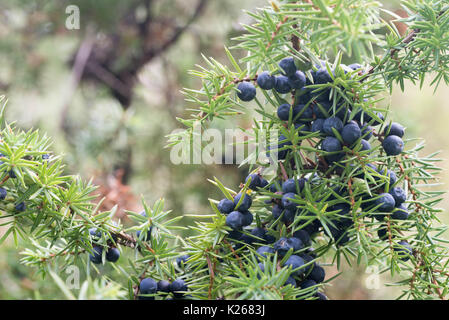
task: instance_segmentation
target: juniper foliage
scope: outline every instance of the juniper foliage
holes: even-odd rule
[[[92,202],[95,186],[75,176],[65,175],[62,158],[50,152],[51,140],[35,131],[24,132],[4,120],[4,105],[0,118],[2,125],[0,151],[2,155],[0,185],[7,193],[0,203],[2,224],[7,230],[0,243],[10,236],[19,244],[19,238],[26,242],[22,263],[36,267],[43,275],[50,274],[69,298],[76,298],[57,275],[73,264],[84,265],[89,278],[80,297],[123,298],[125,289],[127,298],[242,299],[316,299],[329,282],[338,281],[338,277],[322,279],[313,272],[329,265],[340,267],[343,260],[352,265],[381,265],[381,272],[401,276],[397,284],[404,291],[399,298],[416,299],[446,298],[448,293],[447,240],[442,237],[447,228],[440,220],[441,210],[437,208],[443,193],[430,188],[438,185],[437,154],[422,156],[424,144],[404,134],[405,149],[397,155],[386,155],[382,145],[389,131],[389,108],[383,99],[398,82],[403,89],[405,80],[424,82],[426,76],[432,76],[435,89],[443,82],[449,83],[448,64],[449,10],[444,1],[402,1],[409,17],[400,20],[408,25],[409,33],[401,36],[392,22],[398,16],[382,8],[377,1],[355,0],[311,0],[307,1],[272,1],[268,6],[248,13],[254,20],[253,25],[243,25],[247,33],[236,38],[233,48],[225,48],[229,61],[228,66],[205,56],[205,65],[190,73],[202,79],[202,89],[183,89],[192,111],[190,119],[179,119],[186,129],[169,137],[169,145],[190,144],[195,125],[206,128],[217,118],[231,119],[252,108],[258,115],[248,133],[255,137],[265,129],[277,129],[285,136],[285,159],[278,159],[278,172],[270,175],[265,173],[266,163],[250,168],[252,176],[236,188],[225,187],[217,177],[209,181],[222,191],[224,197],[239,207],[244,201],[243,196],[235,203],[234,198],[238,193],[252,197],[251,212],[255,217],[250,226],[234,231],[226,223],[227,216],[218,209],[219,200],[211,200],[211,214],[192,215],[197,220],[190,228],[194,235],[185,239],[176,235],[181,217],[169,218],[162,199],[150,206],[143,200],[144,213],[127,212],[136,225],[127,228],[112,220],[115,210],[100,212]],[[296,119],[280,120],[276,115],[277,108],[285,102],[294,106],[300,103],[313,110],[311,123],[315,121],[320,110],[328,118],[343,112],[344,123],[353,120],[363,126],[367,121],[372,124],[369,148],[359,138],[355,144],[345,144],[339,131],[334,128],[327,132],[342,144],[339,157],[322,149],[326,136],[321,132],[307,129],[307,121],[295,127]],[[238,97],[238,83],[257,83],[257,77],[263,70],[277,76],[283,73],[278,63],[285,58],[292,58],[308,80],[305,87],[286,94],[258,88],[254,102],[243,102]],[[182,279],[187,286],[187,294],[160,292],[142,296],[139,290],[141,280],[149,277],[157,281]],[[136,252],[125,268],[106,261],[107,248]],[[400,198],[401,194],[390,192],[398,186],[407,192],[406,201],[392,211],[384,209],[384,198]],[[285,245],[283,238],[298,237],[301,229],[312,239],[304,238],[296,245],[279,250],[272,244]],[[289,179],[297,180],[297,188],[287,200],[282,194],[282,183]],[[318,69],[328,73],[332,81],[315,84]],[[102,264],[96,265],[87,257],[100,247]],[[285,210],[274,216],[275,206],[294,208],[293,214],[288,218]],[[357,61],[361,65],[350,70],[342,65],[342,61]],[[266,180],[266,185],[250,185],[256,175]],[[285,261],[292,261],[301,266],[294,270]],[[100,281],[90,280],[93,273],[101,277]],[[240,61],[235,58],[236,53],[245,55]]]

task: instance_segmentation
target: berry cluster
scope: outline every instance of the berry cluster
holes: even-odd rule
[[[166,296],[171,293],[175,299],[181,299],[185,296],[185,292],[189,289],[183,279],[177,279],[170,283],[169,281],[165,280],[161,280],[157,282],[153,279],[148,277],[141,280],[139,287],[140,293],[138,297],[139,300],[155,300],[155,295],[160,294]]]
[[[294,125],[295,131],[300,137],[307,136],[310,145],[316,148],[316,164],[302,174],[289,177],[283,171],[282,180],[275,178],[269,182],[259,174],[253,173],[247,177],[245,183],[251,191],[237,194],[233,200],[222,198],[217,207],[220,212],[226,215],[226,225],[231,228],[228,238],[234,241],[237,249],[253,246],[260,257],[267,259],[276,254],[280,257],[291,254],[282,266],[292,268],[292,273],[286,283],[301,288],[313,287],[325,280],[325,270],[314,261],[317,257],[313,252],[312,244],[317,235],[321,233],[340,247],[352,240],[351,231],[355,219],[373,219],[382,222],[388,217],[387,223],[381,225],[376,231],[380,240],[388,240],[401,260],[407,261],[413,253],[411,245],[405,241],[392,242],[394,223],[408,219],[409,213],[406,205],[407,193],[399,186],[396,174],[383,163],[370,163],[369,158],[373,151],[370,141],[375,136],[381,143],[381,147],[387,156],[398,156],[404,151],[404,127],[397,123],[391,123],[377,133],[375,128],[386,122],[381,112],[367,112],[357,104],[350,103],[342,98],[330,97],[332,83],[336,76],[346,75],[352,78],[354,74],[363,75],[364,69],[358,64],[340,65],[331,70],[324,62],[305,73],[297,68],[294,59],[289,57],[280,61],[279,66],[281,73],[277,75],[264,71],[254,79],[261,90],[273,90],[273,95],[292,93],[293,104],[281,103],[277,108],[276,114],[284,127],[288,128]],[[258,193],[264,196],[270,195],[271,200],[266,200],[265,205],[271,205],[271,219],[251,229],[253,215],[248,211],[253,202],[252,193]],[[280,135],[276,153],[278,160],[284,161],[294,171],[298,172],[297,164],[290,155],[295,148],[286,136]],[[329,178],[340,176],[347,167],[354,169],[349,178],[352,183],[362,179],[369,190],[353,190],[351,182],[348,187],[336,181],[329,184]],[[307,198],[305,188],[310,192],[321,190],[326,190],[312,206],[324,209],[324,214],[332,217],[325,223],[318,214],[304,203]],[[238,97],[243,101],[252,101],[256,96],[256,86],[245,80],[237,85]],[[285,225],[289,237],[280,237],[276,227],[279,223]],[[318,298],[326,297],[316,290],[314,294]],[[264,271],[264,260],[258,266]],[[317,174],[316,170],[323,172],[323,177]],[[307,139],[298,139],[300,144]],[[357,164],[353,163],[354,154]],[[274,150],[270,148],[268,155]],[[311,74],[311,79],[305,76]]]
[[[93,252],[89,256],[90,261],[95,264],[101,264],[103,261],[103,256],[104,246],[93,245]],[[105,255],[106,261],[114,263],[120,258],[120,252],[118,248],[114,247],[108,247]],[[93,241],[97,241],[103,237],[102,232],[96,228],[92,228],[88,230],[90,235]],[[114,242],[117,240],[116,236],[112,235]]]

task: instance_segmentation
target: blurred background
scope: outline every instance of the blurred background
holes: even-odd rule
[[[162,197],[166,198],[166,207],[175,215],[210,212],[208,198],[221,199],[220,193],[206,179],[215,176],[231,188],[237,186],[245,177],[246,169],[230,165],[213,166],[173,165],[170,161],[166,135],[182,125],[175,118],[187,116],[186,105],[180,91],[183,87],[198,88],[200,83],[187,72],[203,62],[201,55],[212,56],[220,62],[228,63],[223,48],[232,44],[229,39],[242,33],[241,23],[251,23],[251,19],[243,11],[267,5],[267,0],[149,0],[43,1],[2,0],[0,4],[0,94],[6,94],[8,101],[7,118],[25,129],[36,128],[54,138],[53,152],[65,154],[66,172],[72,174],[78,173],[85,179],[93,178],[100,187],[97,193],[106,198],[102,209],[110,209],[115,203],[119,205],[118,218],[128,222],[123,210],[141,211],[140,197],[143,196],[149,204]],[[407,127],[407,137],[422,137],[427,143],[425,155],[441,149],[441,158],[448,159],[449,145],[448,107],[449,89],[442,85],[436,93],[425,84],[422,90],[408,83],[404,92],[396,89],[391,99],[391,117]],[[19,265],[20,256],[12,241],[6,241],[0,249],[0,299],[63,298],[58,288],[50,281],[44,281],[35,274],[35,270]],[[396,289],[384,289],[382,285],[392,279],[381,278],[381,288],[376,290],[367,289],[366,282],[371,274],[359,268],[349,272],[326,291],[331,299],[391,299],[398,295]],[[74,12],[65,10],[74,3],[80,8],[80,29],[66,27],[67,18]],[[251,112],[236,119],[235,126],[251,127]],[[381,1],[388,8],[402,15],[398,1]],[[441,173],[441,182],[448,184],[449,175],[446,169]],[[440,206],[448,210],[449,202],[447,196]],[[445,169],[449,168],[449,162],[445,160],[439,164]],[[442,213],[442,220],[449,224],[448,215]],[[190,224],[186,217],[182,222]],[[5,232],[0,228],[0,236]]]

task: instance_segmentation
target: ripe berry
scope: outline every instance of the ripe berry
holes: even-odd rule
[[[254,99],[256,95],[256,89],[252,83],[248,82],[240,82],[237,88],[240,92],[237,93],[237,95],[242,101],[246,101],[246,102],[250,101]]]
[[[382,145],[387,155],[392,156],[398,155],[401,154],[404,149],[404,143],[400,137],[394,135],[390,135],[383,141]]]
[[[235,206],[234,202],[230,200],[225,198],[226,199],[222,199],[218,204],[217,207],[220,212],[224,214],[228,214],[234,210]]]
[[[277,110],[277,114],[280,120],[286,121],[290,120],[289,119],[290,110],[291,108],[289,104],[283,104],[279,106]]]
[[[282,185],[282,189],[283,193],[298,193],[299,190],[299,192],[304,188],[305,184],[305,179],[301,179],[303,178],[297,180],[295,179],[289,179],[285,181]],[[297,190],[296,183],[298,184],[298,188]]]
[[[13,179],[17,178],[17,177],[14,170],[12,168],[9,172],[9,177]]]
[[[251,207],[252,203],[252,199],[248,194],[244,194],[243,197],[243,199],[238,207],[237,206],[242,196],[242,193],[238,193],[234,198],[234,204],[237,210],[242,211],[246,211]]]
[[[179,267],[183,267],[187,262],[190,256],[186,254],[187,255],[183,255],[176,258],[176,263]]]
[[[308,232],[302,229],[300,230],[298,230],[293,233],[293,237],[300,239],[303,244],[303,245],[308,246],[310,245],[311,238]]]
[[[277,92],[283,94],[290,92],[292,90],[288,77],[282,75],[275,77],[275,85],[274,87]]]
[[[325,120],[323,124],[323,130],[325,134],[332,136],[334,136],[333,128],[337,130],[339,132],[341,132],[343,128],[343,124],[342,120],[336,117],[330,117]]]
[[[301,241],[297,238],[289,238],[281,237],[274,245],[274,250],[280,254],[281,256],[285,255],[292,248],[293,252],[297,251],[303,248],[303,245]]]
[[[252,223],[254,218],[252,213],[248,211],[244,211],[246,212],[241,212],[242,220],[242,226],[248,226]]]
[[[357,70],[362,68],[362,67],[361,65],[357,63],[352,63],[354,64],[349,64],[351,65],[347,66],[353,70]]]
[[[15,207],[15,210],[18,211],[23,212],[21,211],[25,211],[26,207],[26,204],[23,202],[18,203]]]
[[[259,188],[266,188],[268,186],[269,182],[265,179],[261,177],[260,176],[260,181]]]
[[[400,259],[400,260],[404,261],[404,262],[409,260],[411,255],[413,254],[413,251],[410,245],[407,241],[399,241],[397,245],[394,246],[394,251],[396,251]]]
[[[331,108],[332,106],[329,101],[322,101],[313,105],[312,108],[313,114],[314,114],[316,118],[321,118],[325,119],[325,118],[329,117],[330,114],[332,110]]]
[[[318,118],[313,121],[311,129],[312,132],[319,132],[323,133],[323,126],[325,119],[319,118]]]
[[[322,143],[322,149],[327,152],[333,152],[340,151],[342,150],[342,146],[340,142],[337,138],[329,136],[325,138]]]
[[[328,83],[333,81],[332,78],[328,72],[327,68],[325,67],[321,67],[316,71],[314,79],[315,84],[323,84]]]
[[[305,289],[317,285],[317,283],[313,280],[307,279],[305,280],[300,283],[300,287],[301,289]]]
[[[6,189],[2,188],[0,188],[0,200],[4,200],[6,197],[7,193]]]
[[[266,254],[266,253],[273,254],[275,253],[275,251],[272,247],[266,246],[260,246],[256,251],[258,254],[265,258],[267,257]]]
[[[281,216],[281,215],[284,210],[281,206],[277,205],[274,205],[272,211],[272,215],[275,221],[276,220]]]
[[[243,225],[243,216],[241,212],[237,211],[232,211],[226,218],[226,225],[230,227],[231,229],[236,230],[241,229]]]
[[[245,184],[247,183],[250,178],[251,180],[251,181],[249,185],[249,189],[254,190],[255,190],[260,186],[261,182],[261,177],[257,174],[254,173],[247,176],[245,180]]]
[[[362,133],[357,123],[353,121],[351,121],[343,127],[341,134],[342,137],[344,142],[350,145],[351,145],[355,142],[361,137]]]
[[[400,187],[393,187],[389,192],[393,197],[397,206],[398,206],[404,202],[406,201],[407,197],[406,192]]]
[[[157,291],[162,292],[170,293],[170,282],[166,280],[160,280],[157,284]]]
[[[94,247],[93,248],[93,254],[92,252],[89,256],[90,261],[95,264],[99,264],[102,263],[102,256],[103,248],[101,247],[96,246]]]
[[[304,87],[306,83],[306,78],[305,74],[301,71],[296,71],[293,75],[289,76],[289,80],[290,86],[294,89],[300,89]]]
[[[366,124],[364,124],[361,128],[362,135],[361,135],[363,139],[367,141],[370,140],[373,135],[373,128],[370,126]]]
[[[389,126],[385,127],[384,132],[385,136],[395,135],[401,138],[404,136],[405,132],[405,128],[401,125],[398,123],[392,122]]]
[[[303,273],[305,271],[303,267],[305,263],[303,259],[299,256],[295,255],[291,255],[287,260],[284,265],[285,267],[291,266],[293,271],[292,274],[295,275],[299,275]]]
[[[388,237],[388,231],[387,227],[382,227],[377,230],[377,233],[380,240],[384,240],[388,239],[389,235]]]
[[[279,66],[284,72],[287,76],[293,76],[297,70],[294,60],[292,57],[288,57],[283,59],[279,62]]]
[[[107,252],[106,253],[106,260],[110,262],[115,262],[119,259],[120,255],[120,251],[116,248],[109,248]]]
[[[283,222],[286,224],[291,224],[294,220],[296,213],[296,208],[292,207],[290,208],[286,208],[283,213],[283,215],[281,218],[282,222]]]
[[[291,200],[295,199],[295,194],[293,193],[287,193],[283,195],[282,200],[282,204],[284,208],[289,209],[294,209],[297,205],[296,203]]]
[[[400,220],[407,220],[409,215],[409,213],[406,206],[403,203],[395,208],[391,216],[393,219]]]
[[[315,281],[316,283],[320,283],[324,281],[325,277],[325,269],[320,266],[316,264],[315,265],[309,275],[308,273],[307,279]]]
[[[170,291],[173,292],[174,296],[177,298],[183,297],[184,295],[184,293],[180,291],[187,291],[188,288],[183,279],[177,279],[171,283],[170,287]]]
[[[366,151],[371,150],[371,146],[369,142],[363,139],[361,140],[361,144],[362,146],[361,151]]]
[[[392,195],[388,193],[382,193],[379,198],[377,198],[374,202],[375,206],[380,205],[377,209],[377,211],[382,212],[392,212],[395,206],[395,201]]]
[[[315,295],[316,298],[317,296],[317,300],[328,300],[327,296],[320,292],[317,292]]]
[[[257,79],[257,83],[260,88],[264,90],[270,90],[274,88],[275,82],[275,77],[271,75],[270,74],[270,73],[266,71],[265,71],[258,75]]]
[[[392,170],[385,168],[380,170],[379,169],[378,173],[387,177],[389,180],[388,182],[390,187],[394,185],[395,184],[397,180],[397,176],[396,175]]]
[[[154,279],[150,278],[146,278],[142,280],[141,281],[139,287],[140,293],[143,294],[155,294],[157,291],[158,287],[157,283]],[[154,300],[154,297],[141,297],[147,300]]]
[[[255,239],[258,241],[263,241],[264,237],[265,237],[266,231],[265,229],[259,227],[255,227],[255,228],[251,230],[251,236],[252,234],[255,238],[256,237],[261,239]]]
[[[291,285],[294,287],[296,287],[296,280],[291,276],[289,276],[284,284],[284,286]]]

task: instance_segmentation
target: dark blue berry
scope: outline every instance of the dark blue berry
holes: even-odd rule
[[[306,83],[306,78],[305,74],[301,71],[297,71],[291,76],[289,76],[290,86],[294,89],[300,89],[304,87]]]
[[[293,237],[300,239],[304,246],[309,246],[311,241],[311,239],[309,234],[306,230],[300,229],[302,230],[298,230],[293,233]]]
[[[306,289],[317,285],[317,283],[315,281],[308,279],[305,280],[300,283],[300,288],[302,289]]]
[[[404,261],[408,261],[412,255],[413,253],[413,251],[410,245],[407,241],[399,241],[397,245],[394,246],[394,251],[396,251],[398,255],[400,260]]]
[[[334,136],[334,133],[332,129],[334,129],[338,131],[339,132],[341,132],[343,128],[343,124],[342,120],[336,117],[330,117],[325,120],[323,126],[323,130],[327,135]]]
[[[288,77],[282,75],[275,77],[275,87],[274,87],[277,92],[283,94],[290,92],[292,90]]]
[[[260,88],[264,90],[270,90],[274,88],[275,82],[275,77],[271,75],[270,74],[270,73],[266,71],[265,71],[258,75],[257,79],[257,83]]]
[[[296,123],[300,122],[304,123],[309,122],[313,120],[313,112],[311,108],[310,107],[303,104],[299,104],[293,108],[293,116]]]
[[[279,66],[287,76],[293,76],[297,70],[294,60],[292,57],[288,57],[283,59],[279,62]]]
[[[0,187],[0,200],[4,200],[6,197],[7,193],[6,189]]]
[[[90,261],[95,264],[99,264],[102,263],[102,256],[103,248],[101,247],[95,246],[94,248],[93,246],[93,251],[89,256]]]
[[[340,151],[342,150],[342,146],[340,142],[337,138],[330,136],[329,136],[325,138],[322,143],[322,149],[327,152],[335,152]]]
[[[220,201],[217,206],[218,210],[222,213],[224,214],[228,214],[234,210],[235,206],[234,202],[226,198],[221,200]]]
[[[150,278],[146,278],[142,280],[141,281],[139,287],[140,293],[143,294],[155,294],[157,291],[158,287],[157,283],[154,279]]]
[[[236,230],[241,229],[243,226],[243,216],[241,212],[237,211],[232,211],[226,218],[226,225],[230,227],[231,229]]]
[[[252,223],[254,218],[252,213],[248,211],[244,211],[246,212],[241,212],[242,218],[242,226],[248,226]]]
[[[292,209],[296,207],[297,205],[296,203],[291,200],[294,200],[295,198],[295,194],[293,193],[287,193],[283,195],[282,200],[282,204],[284,208],[288,209]]]
[[[106,253],[106,260],[110,262],[115,262],[119,259],[120,255],[120,251],[116,248],[109,248],[107,252]]]
[[[301,179],[303,178],[299,179],[289,179],[285,181],[284,182],[282,185],[282,192],[285,193],[297,193],[301,191],[304,188],[305,184],[305,179]],[[297,187],[298,185],[298,189]]]
[[[188,288],[183,279],[177,279],[173,281],[170,286],[170,290],[174,295],[177,298],[183,297],[185,293],[181,292],[183,291],[187,291]]]
[[[377,211],[382,212],[392,212],[395,206],[395,201],[392,195],[388,193],[382,193],[379,198],[378,198],[374,201],[374,205],[376,206],[380,205],[379,206],[377,209]]]
[[[170,293],[170,282],[166,280],[159,280],[157,284],[157,291],[162,292]]]
[[[249,185],[249,189],[254,190],[255,190],[260,186],[261,182],[261,178],[258,174],[254,173],[247,176],[245,180],[245,184],[247,183],[250,178],[251,180],[251,181]]]
[[[296,280],[291,276],[289,276],[284,284],[284,286],[291,285],[294,287],[296,287]]]
[[[353,121],[351,121],[343,127],[341,134],[343,141],[348,144],[351,145],[355,142],[361,137],[362,133],[357,123]]]
[[[407,197],[406,192],[400,187],[393,187],[389,192],[393,197],[397,206],[398,206],[406,201]]]
[[[403,204],[401,204],[395,208],[391,216],[393,219],[398,220],[407,220],[409,216],[409,213],[406,206]]]
[[[315,264],[313,268],[309,274],[307,275],[307,279],[315,281],[316,283],[320,283],[324,281],[325,277],[325,269],[320,266],[316,264]]]
[[[190,256],[186,254],[187,255],[183,255],[176,258],[176,263],[179,267],[183,267],[187,262]]]
[[[373,135],[373,128],[370,126],[366,124],[365,124],[361,127],[362,137],[363,139],[368,141],[369,140],[370,140]]]
[[[267,257],[266,253],[270,254],[274,254],[275,252],[275,251],[272,247],[266,246],[260,246],[256,251],[258,254],[265,258]]]
[[[317,132],[324,133],[323,128],[323,126],[325,119],[320,118],[316,118],[312,123],[311,130],[313,132]]]
[[[303,259],[299,256],[295,255],[291,255],[287,260],[284,265],[285,267],[291,266],[292,270],[293,270],[292,274],[297,275],[303,274],[305,270],[303,267],[305,263]]]
[[[16,210],[21,212],[24,211],[25,211],[26,207],[25,203],[23,202],[21,202],[15,206],[15,208]]]
[[[314,79],[315,84],[323,84],[328,83],[333,81],[332,78],[328,72],[327,68],[325,67],[321,67],[316,71]]]
[[[237,94],[237,95],[242,101],[246,101],[246,102],[250,101],[254,99],[256,95],[256,89],[252,83],[248,82],[240,82],[237,88],[239,91]]]
[[[242,193],[238,193],[234,198],[235,209],[243,212],[248,210],[251,207],[252,203],[252,199],[247,193],[243,194],[243,199],[240,204],[238,207],[238,205],[240,200],[242,196]]]
[[[371,146],[369,142],[363,139],[359,142],[361,142],[361,147],[362,145],[361,151],[367,151],[371,150]]]
[[[281,215],[284,210],[281,206],[277,205],[274,205],[272,211],[272,215],[275,221],[276,220],[281,216]]]
[[[362,68],[362,67],[361,65],[357,63],[352,63],[354,64],[349,64],[351,65],[347,66],[353,70],[357,70]]]
[[[289,120],[290,111],[291,107],[289,104],[283,104],[279,106],[277,110],[277,114],[280,120],[287,121]]]
[[[405,132],[405,128],[401,125],[398,123],[392,122],[394,123],[392,123],[384,129],[384,132],[385,136],[395,135],[401,138],[404,136]]]
[[[404,149],[404,144],[403,140],[399,137],[394,135],[389,135],[391,136],[386,137],[382,144],[383,147],[387,155],[391,156],[395,156],[401,154]]]

